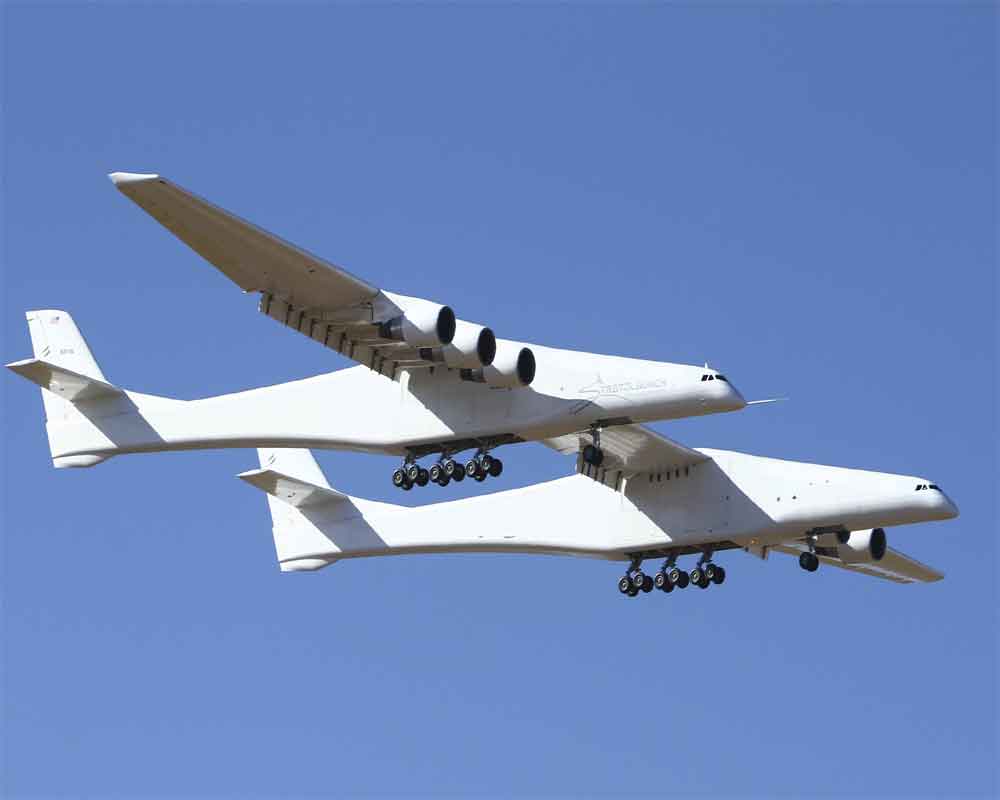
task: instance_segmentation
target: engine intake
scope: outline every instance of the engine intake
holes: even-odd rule
[[[879,528],[848,532],[844,531],[837,534],[838,545],[837,550],[839,559],[846,563],[868,563],[880,561],[886,553],[887,547],[887,539],[884,529]]]
[[[378,334],[380,338],[396,341],[401,341],[413,347],[436,347],[450,345],[456,334],[456,317],[450,306],[440,306],[429,302],[409,309],[404,314],[378,324]]]
[[[533,352],[527,347],[519,347],[509,342],[502,342],[497,346],[493,362],[480,369],[462,369],[460,375],[463,380],[485,383],[495,387],[515,388],[529,386],[535,378],[536,364]]]

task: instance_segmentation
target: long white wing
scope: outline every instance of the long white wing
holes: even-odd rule
[[[261,294],[259,311],[363,365],[392,376],[399,367],[430,366],[444,357],[441,352],[430,354],[430,350],[444,346],[450,366],[475,368],[491,363],[497,344],[489,328],[455,320],[449,307],[422,299],[389,293],[203,199],[159,175],[116,172],[110,175],[115,187],[244,290]],[[451,331],[445,341],[413,341],[420,336],[392,335],[383,324],[404,317],[411,320],[433,320]],[[458,337],[452,345],[457,323]],[[463,351],[455,350],[462,340]],[[487,333],[486,343],[479,339]]]
[[[904,584],[922,582],[936,582],[944,577],[942,573],[890,547],[880,561],[862,564],[847,564],[836,558],[818,554],[819,560],[824,564],[855,572]],[[791,543],[774,547],[769,549],[797,556],[807,548],[804,544]]]

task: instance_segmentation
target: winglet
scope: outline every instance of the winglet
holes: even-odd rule
[[[146,174],[122,172],[111,172],[108,176],[115,186],[119,188],[126,185],[151,181],[159,178],[159,174]]]

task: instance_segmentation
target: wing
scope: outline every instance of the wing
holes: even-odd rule
[[[583,431],[542,441],[545,444],[563,454],[577,454],[577,471],[615,488],[619,487],[621,479],[644,473],[664,473],[671,470],[687,470],[697,463],[710,460],[705,454],[678,443],[642,425],[626,424],[606,428],[600,431],[600,446],[604,456],[599,468],[586,463],[582,455],[583,448],[594,442],[589,431]]]
[[[450,307],[422,299],[389,293],[203,199],[159,175],[116,172],[109,175],[114,185],[124,194],[245,291],[261,293],[259,311],[370,368],[393,376],[399,367],[432,366],[439,362],[451,367],[474,369],[490,368],[498,345],[488,327],[456,320]]]
[[[848,564],[836,558],[817,553],[820,561],[825,564],[847,570],[904,584],[933,582],[943,579],[943,574],[924,564],[889,547],[882,558],[877,562],[853,564]],[[769,549],[797,556],[808,548],[805,544],[795,542],[771,547]]]

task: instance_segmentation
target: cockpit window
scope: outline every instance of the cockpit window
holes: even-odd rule
[[[716,373],[714,374],[710,374],[706,373],[701,376],[701,382],[719,380],[726,382],[728,382],[728,379],[724,375]]]
[[[728,382],[727,378],[724,375],[720,374],[715,374],[715,376],[714,377],[718,380],[725,381],[723,382]]]
[[[940,487],[935,484],[920,484],[916,486],[916,491],[925,490],[932,490],[941,491]]]
[[[928,488],[934,490],[941,491],[939,486],[935,484],[930,484],[929,483]]]

